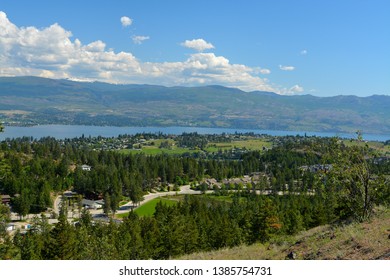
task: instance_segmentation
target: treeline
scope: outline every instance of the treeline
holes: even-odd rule
[[[38,213],[52,206],[51,194],[72,188],[83,196],[92,198],[102,196],[109,201],[109,210],[115,212],[122,197],[130,198],[135,203],[139,202],[144,194],[153,190],[162,190],[167,188],[168,184],[180,185],[195,182],[200,182],[205,178],[214,178],[220,181],[227,178],[239,177],[255,172],[263,174],[267,181],[259,182],[253,182],[250,187],[254,189],[267,189],[274,192],[287,191],[298,193],[313,189],[317,174],[301,167],[317,164],[330,164],[336,157],[326,156],[336,149],[334,139],[324,138],[287,137],[282,139],[280,145],[268,151],[249,151],[242,154],[237,160],[236,156],[229,159],[230,151],[218,152],[227,154],[223,160],[210,157],[200,158],[195,155],[186,154],[181,156],[162,154],[154,156],[149,156],[142,154],[130,154],[126,155],[112,151],[95,151],[86,147],[80,148],[77,140],[58,141],[52,138],[43,138],[38,141],[34,141],[30,138],[25,138],[1,142],[0,173],[0,193],[12,195],[14,210],[22,216],[28,213]],[[390,174],[388,160],[376,161],[367,162],[374,174]],[[81,164],[87,164],[92,167],[90,172],[81,169]],[[337,150],[342,151],[350,149],[340,144]],[[181,137],[195,138],[197,134],[187,134]]]
[[[229,160],[199,159],[190,155],[184,156],[172,156],[164,154],[155,156],[147,156],[143,154],[125,155],[111,151],[96,151],[86,148],[81,148],[70,140],[66,142],[61,142],[51,138],[43,138],[38,141],[33,141],[29,138],[23,138],[1,143],[0,182],[0,192],[14,197],[14,210],[23,216],[29,213],[39,213],[52,205],[50,194],[72,188],[79,193],[87,197],[101,195],[109,198],[112,211],[116,211],[119,202],[123,196],[128,197],[135,202],[140,201],[145,193],[157,188],[163,188],[169,184],[182,184],[201,180],[206,177],[214,178],[221,180],[225,178],[238,177],[255,172],[263,171],[269,173],[272,178],[277,178],[275,185],[281,185],[286,180],[297,179],[300,175],[298,169],[300,163],[314,163],[317,158],[308,158],[305,154],[290,152],[283,155],[284,151],[272,150],[264,156],[259,152],[249,152],[245,154],[238,160]],[[92,168],[90,172],[84,171],[79,167],[83,164],[89,164]],[[274,161],[279,161],[283,167],[278,167]],[[281,156],[287,159],[282,161]]]
[[[64,215],[60,213],[59,222],[53,228],[49,226],[45,217],[35,219],[29,232],[25,234],[17,234],[9,244],[8,257],[26,259],[84,259],[167,259],[194,252],[216,250],[222,248],[268,241],[276,235],[293,234],[300,230],[322,224],[332,220],[334,215],[327,205],[327,201],[311,196],[257,196],[248,192],[234,195],[233,202],[225,202],[206,197],[186,196],[184,200],[173,206],[167,206],[161,203],[157,205],[155,214],[151,217],[139,217],[133,212],[119,224],[112,221],[108,224],[98,223],[92,223],[92,218],[88,212],[84,211],[78,223],[74,226],[67,221]]]
[[[168,183],[177,184],[199,181],[206,177],[221,179],[241,176],[253,172],[261,173],[266,180],[252,184],[233,193],[233,202],[225,202],[206,197],[188,196],[176,205],[169,207],[159,203],[153,217],[139,217],[133,212],[121,223],[111,222],[107,224],[93,222],[88,211],[84,211],[75,226],[65,219],[66,208],[61,210],[58,224],[53,227],[48,224],[45,217],[37,218],[32,222],[32,229],[25,234],[16,234],[12,239],[4,230],[9,214],[4,207],[0,207],[0,258],[43,259],[165,259],[189,253],[268,241],[276,235],[289,235],[315,226],[350,218],[361,221],[369,218],[375,205],[390,205],[390,196],[388,159],[377,156],[366,146],[345,146],[339,139],[321,138],[283,138],[279,146],[265,152],[253,151],[245,153],[238,159],[219,160],[187,156],[175,156],[167,155],[147,156],[142,154],[126,155],[117,152],[99,151],[78,148],[70,141],[62,143],[51,138],[45,138],[38,141],[27,139],[12,140],[1,144],[0,179],[1,192],[14,195],[14,208],[22,215],[27,212],[37,211],[49,206],[52,192],[72,188],[85,196],[102,194],[112,211],[116,210],[120,199],[125,195],[137,203],[145,192],[157,188],[161,188]],[[85,171],[80,168],[81,163],[92,166],[92,171]],[[268,189],[267,195],[260,195],[255,191]],[[310,166],[319,166],[318,171],[311,171]],[[332,168],[321,169],[325,165]]]

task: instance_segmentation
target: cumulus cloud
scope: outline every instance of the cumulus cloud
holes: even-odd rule
[[[255,73],[266,75],[270,74],[271,72],[271,70],[265,68],[261,68],[257,67],[258,68],[254,68]]]
[[[16,76],[29,75],[53,78],[64,78],[82,81],[99,81],[113,83],[127,83],[158,84],[168,86],[184,85],[189,86],[216,84],[239,88],[246,91],[261,90],[287,94],[294,92],[300,92],[304,90],[298,85],[285,89],[270,84],[268,80],[261,78],[258,74],[269,74],[270,70],[258,67],[251,67],[241,64],[233,64],[225,57],[210,53],[199,52],[191,54],[184,61],[168,62],[141,62],[130,52],[115,52],[106,46],[104,42],[99,40],[85,44],[78,39],[72,39],[72,33],[66,30],[57,24],[41,29],[34,27],[18,27],[8,20],[6,13],[0,11],[0,76]],[[200,51],[215,47],[201,39],[183,42],[184,46]],[[147,36],[140,36],[135,40],[140,42],[147,40]]]
[[[120,19],[121,23],[123,27],[126,27],[131,25],[133,21],[132,19],[126,16],[122,16]]]
[[[279,65],[280,70],[287,71],[291,71],[295,70],[295,67],[293,66],[287,66]]]
[[[198,51],[201,52],[207,49],[213,49],[215,48],[212,44],[207,42],[203,39],[194,39],[192,40],[186,40],[185,42],[181,43],[181,45],[187,48],[190,48]]]
[[[288,95],[295,94],[304,92],[304,88],[302,86],[298,85],[295,85],[289,88],[285,88],[278,91],[280,92],[277,92],[281,94]]]
[[[294,85],[294,86],[290,88],[290,92],[295,93],[299,93],[304,91],[303,87],[302,87],[298,85]]]
[[[168,85],[167,83],[179,85],[186,85],[193,86],[205,84],[218,84],[232,87],[236,87],[246,91],[258,90],[271,91],[277,91],[272,87],[265,80],[255,75],[257,70],[241,64],[231,64],[229,60],[222,56],[218,56],[213,53],[196,53],[191,55],[190,55],[188,59],[182,62],[148,63],[144,65],[145,69],[150,75],[154,75],[154,81],[157,81],[159,84]]]
[[[1,64],[0,75],[26,75],[47,76],[59,78],[71,78],[87,80],[108,80],[107,73],[112,73],[113,81],[115,81],[115,72],[129,71],[129,75],[140,72],[140,68],[138,60],[130,53],[107,51],[105,43],[99,40],[88,44],[82,44],[80,40],[71,41],[72,33],[55,24],[43,29],[38,29],[34,27],[25,27],[19,28],[10,22],[4,12],[0,12],[0,62]]]
[[[150,39],[150,37],[148,36],[132,36],[132,39],[135,44],[142,44],[143,42],[144,41]]]

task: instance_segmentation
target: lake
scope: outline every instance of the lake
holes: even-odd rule
[[[25,136],[32,137],[37,139],[48,136],[60,139],[80,137],[84,134],[85,137],[91,136],[116,137],[121,134],[152,133],[159,133],[179,135],[185,132],[187,133],[194,132],[201,134],[220,134],[224,133],[233,134],[236,132],[241,133],[245,133],[252,132],[256,134],[265,134],[275,136],[298,135],[329,137],[337,136],[343,138],[349,138],[357,139],[355,134],[322,132],[288,131],[261,130],[217,128],[193,127],[123,127],[101,126],[62,125],[38,125],[40,126],[24,127],[16,127],[10,126],[5,128],[4,132],[0,134],[0,140],[4,140],[7,138],[16,138]],[[366,140],[375,141],[385,141],[390,139],[390,135],[370,134],[363,134],[363,138]]]

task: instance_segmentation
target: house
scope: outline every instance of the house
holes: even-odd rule
[[[16,229],[16,228],[15,224],[8,224],[6,227],[6,231],[12,231]]]
[[[78,193],[77,192],[69,191],[65,191],[63,194],[63,196],[69,199],[77,197]]]
[[[1,203],[5,205],[9,205],[11,200],[11,197],[8,195],[0,195],[1,199]]]
[[[332,164],[317,164],[313,165],[307,166],[302,166],[299,168],[303,171],[308,171],[312,173],[322,172],[326,173],[330,171],[332,168]]]
[[[82,201],[82,206],[88,209],[101,209],[103,206],[104,202],[100,200],[99,201],[84,199]]]
[[[85,171],[91,171],[91,169],[92,167],[88,165],[85,164],[81,166],[82,170]]]
[[[203,182],[206,183],[209,189],[213,188],[215,185],[218,185],[218,183],[216,179],[212,178],[211,179],[207,179]]]

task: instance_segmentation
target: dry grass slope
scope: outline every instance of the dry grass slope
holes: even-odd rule
[[[294,259],[315,260],[327,259],[330,260],[373,260],[377,259],[386,260],[390,260],[390,208],[377,208],[374,218],[370,222],[345,224],[335,226],[327,225],[318,227],[305,231],[293,236],[278,240],[276,239],[269,243],[265,244],[257,244],[224,249],[217,251],[198,253],[184,256],[180,259],[197,260],[251,260],[260,259],[281,260],[288,259],[288,255],[294,255]]]

